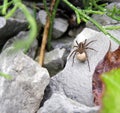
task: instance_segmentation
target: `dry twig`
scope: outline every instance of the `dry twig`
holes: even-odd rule
[[[42,66],[44,62],[45,50],[46,45],[48,36],[51,23],[51,21],[50,17],[52,15],[53,7],[54,9],[55,0],[52,0],[50,8],[50,15],[49,14],[47,17],[46,24],[44,28],[43,36],[42,41],[40,52],[39,59],[39,61],[38,61],[41,66]]]

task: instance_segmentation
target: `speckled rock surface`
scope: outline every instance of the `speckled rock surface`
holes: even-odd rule
[[[68,24],[67,20],[60,18],[55,18],[53,28],[53,38],[55,38],[55,39],[60,37],[65,33],[67,29],[69,24]],[[42,25],[45,25],[46,19],[46,15],[47,15],[45,11],[44,10],[40,10],[42,11],[39,11],[38,16],[39,20],[40,20]]]
[[[73,45],[76,45],[76,40],[79,42],[86,40],[84,39],[89,39],[86,41],[96,40],[96,41],[90,44],[89,47],[93,48],[97,51],[87,50],[87,52],[90,65],[90,72],[89,70],[88,63],[86,62],[83,63],[77,60],[75,56],[75,61],[72,67],[73,58],[71,56],[71,58],[67,60],[67,63],[64,69],[59,73],[53,77],[51,79],[49,86],[51,93],[57,92],[61,92],[65,94],[67,97],[72,99],[85,105],[89,106],[93,106],[93,102],[92,85],[92,76],[94,72],[95,68],[98,63],[104,56],[108,50],[110,42],[110,38],[109,38],[102,33],[100,32],[98,32],[88,28],[85,28],[76,38]],[[115,36],[119,38],[120,32],[119,30],[115,30],[117,31],[111,31],[111,33]],[[113,50],[117,48],[118,46],[118,44],[111,40],[112,47],[111,49]],[[71,50],[71,51],[72,52],[74,49]]]
[[[63,56],[64,58],[65,49],[63,48],[64,49],[57,48],[49,52],[47,52],[45,53],[44,66],[45,67],[47,68],[51,76],[55,75],[57,73],[62,69],[63,69],[63,68],[65,64],[64,60]]]
[[[6,20],[4,17],[0,17],[0,22],[1,20],[0,25],[0,50],[1,48],[5,43],[6,41],[16,35],[21,31],[24,31],[28,29],[28,23],[25,16],[24,16],[23,12],[19,9],[17,10],[16,11],[12,17]],[[33,16],[34,12],[31,8],[28,8],[28,10]]]
[[[40,65],[38,64],[30,58],[21,52],[19,52],[11,54],[11,50],[12,49],[8,48],[0,55],[0,71],[1,71],[12,76],[12,80],[8,80],[2,77],[0,77],[0,113],[35,113],[38,109],[41,101],[43,97],[44,91],[49,82],[49,76],[48,71],[44,68],[40,67]]]
[[[21,31],[23,32],[21,32],[17,35],[7,41],[3,47],[2,50],[3,51],[7,48],[11,46],[13,46],[14,43],[20,40],[28,40],[29,38],[29,32]],[[38,46],[38,42],[37,39],[35,39],[28,51],[27,54],[29,56],[34,59],[35,57]]]
[[[62,94],[54,93],[50,99],[45,102],[44,106],[40,108],[40,110],[36,113],[98,113],[99,107],[89,107],[81,104],[77,102],[72,100],[73,99],[68,98],[64,95]]]
[[[106,26],[111,25],[112,26],[113,25],[114,26],[118,24],[120,24],[120,21],[118,21],[114,19],[113,19],[105,14],[101,15],[94,14],[93,13],[92,18],[102,25],[102,26]],[[106,8],[112,10],[112,9],[115,5],[119,10],[120,8],[120,1],[119,3],[117,2],[112,2],[114,3],[110,3],[110,4],[106,6]],[[98,30],[99,32],[99,29],[89,21],[86,23],[86,26],[95,30]],[[119,18],[119,15],[118,16]]]

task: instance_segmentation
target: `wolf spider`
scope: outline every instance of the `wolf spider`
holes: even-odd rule
[[[73,54],[73,60],[72,64],[73,66],[75,55],[77,58],[78,59],[82,62],[85,62],[87,60],[88,65],[89,69],[90,72],[90,67],[88,57],[86,50],[88,49],[96,51],[95,49],[88,47],[88,45],[97,40],[93,40],[87,43],[87,39],[84,40],[86,41],[78,43],[76,40],[76,44],[78,45],[74,46],[75,47],[77,48],[70,54],[69,59]]]

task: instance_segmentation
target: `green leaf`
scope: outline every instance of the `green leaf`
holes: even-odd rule
[[[1,76],[7,79],[11,80],[13,78],[11,76],[5,73],[1,72],[0,71],[0,76]]]
[[[113,70],[109,72],[102,75],[102,78],[105,84],[105,91],[102,102],[103,102],[102,107],[101,113],[119,113],[120,111],[120,106],[119,108],[120,102],[120,69],[116,69],[114,70]]]

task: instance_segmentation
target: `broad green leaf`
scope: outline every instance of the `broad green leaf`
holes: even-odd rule
[[[120,69],[117,69],[113,70],[109,72],[102,75],[102,78],[105,84],[105,91],[102,102],[103,102],[102,104],[102,108],[101,113],[119,113],[120,111],[120,105],[119,107],[120,103]]]

